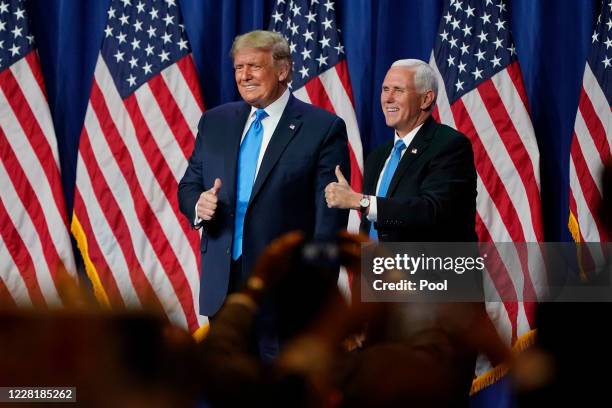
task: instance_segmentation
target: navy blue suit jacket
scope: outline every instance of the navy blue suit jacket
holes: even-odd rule
[[[418,132],[404,154],[391,180],[386,197],[377,197],[377,220],[375,224],[381,242],[477,242],[475,228],[476,212],[477,180],[472,147],[468,138],[450,127],[438,123],[430,116]],[[378,148],[369,155],[365,165],[363,190],[365,195],[376,195],[377,183],[394,143],[393,139]],[[366,234],[370,229],[370,222],[366,216],[362,216],[361,230]]]
[[[242,262],[242,279],[248,276],[258,256],[272,240],[289,231],[302,230],[307,238],[324,239],[334,237],[338,230],[346,228],[349,211],[327,208],[323,190],[329,182],[336,181],[334,170],[339,163],[344,175],[350,180],[350,169],[347,136],[344,122],[335,115],[300,101],[291,96],[266,150],[255,181],[244,222]],[[214,220],[202,222],[201,260],[200,315],[214,315],[223,303],[228,289],[235,212],[237,163],[241,138],[251,107],[244,102],[233,102],[206,111],[200,121],[195,146],[186,171],[179,185],[178,195],[181,212],[193,223],[195,216],[195,206],[201,193],[213,187],[215,178],[220,178],[223,183],[218,195],[219,200]]]

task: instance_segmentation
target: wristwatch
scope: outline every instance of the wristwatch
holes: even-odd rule
[[[362,213],[366,212],[368,208],[370,205],[370,200],[369,196],[365,195],[363,195],[359,202],[359,209]]]

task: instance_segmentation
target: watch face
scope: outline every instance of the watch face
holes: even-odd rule
[[[360,201],[360,206],[363,207],[368,207],[370,203],[369,198],[367,197],[363,197]]]

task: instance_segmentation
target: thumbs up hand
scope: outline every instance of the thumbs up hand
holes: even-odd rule
[[[342,173],[339,166],[337,165],[335,169],[335,174],[337,178],[339,184],[347,186],[349,186],[349,184],[348,182]]]
[[[203,220],[207,221],[211,220],[214,216],[216,211],[218,200],[218,193],[222,186],[221,178],[215,178],[214,184],[212,188],[202,193],[199,198],[196,207],[196,212],[198,217]]]
[[[348,182],[342,173],[339,166],[336,166],[335,173],[338,182],[333,182],[328,184],[325,189],[325,196],[328,208],[353,209],[359,209],[359,202],[362,196],[358,193],[352,190]]]

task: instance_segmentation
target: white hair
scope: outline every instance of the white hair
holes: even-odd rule
[[[402,59],[394,62],[390,67],[405,67],[414,70],[415,73],[414,80],[415,87],[418,92],[424,93],[430,90],[434,93],[434,98],[437,97],[438,91],[438,83],[435,72],[431,66],[422,60],[416,59]],[[435,105],[435,98],[434,103]]]

